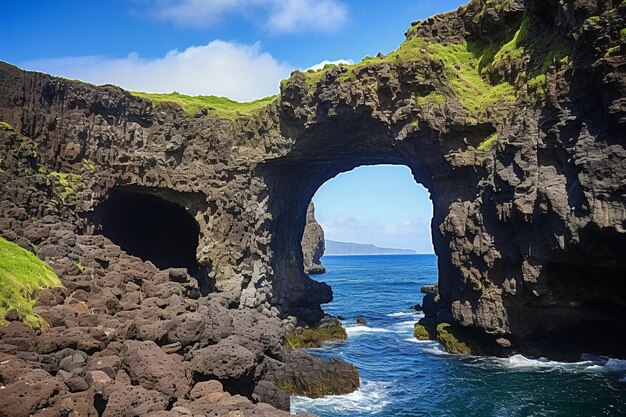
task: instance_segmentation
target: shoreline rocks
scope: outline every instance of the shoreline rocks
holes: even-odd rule
[[[0,380],[3,388],[0,400],[0,414],[15,416],[60,416],[67,410],[75,410],[85,416],[116,416],[194,415],[222,415],[229,412],[238,412],[245,416],[288,416],[289,396],[276,388],[272,389],[268,380],[275,369],[281,369],[280,376],[297,386],[320,395],[325,392],[318,381],[328,382],[353,368],[343,361],[323,362],[302,351],[289,357],[283,348],[284,322],[251,309],[240,309],[235,295],[224,293],[197,294],[198,284],[184,269],[159,270],[150,263],[128,255],[102,236],[76,234],[70,225],[50,219],[52,225],[48,236],[42,236],[40,247],[47,248],[45,259],[56,271],[64,286],[39,291],[34,311],[47,321],[51,327],[42,332],[35,331],[20,321],[11,321],[7,327],[0,327]],[[309,371],[299,371],[297,360],[302,360],[304,365],[314,363],[320,378],[299,382]],[[33,220],[24,219],[14,231],[18,233]],[[336,386],[350,387],[354,385],[337,382]],[[289,358],[288,367],[283,366],[284,358]],[[276,408],[261,401],[273,402]],[[63,239],[50,239],[61,234]]]
[[[285,338],[285,347],[289,349],[320,348],[323,343],[329,342],[342,341],[347,340],[347,334],[345,329],[337,318],[327,316],[315,325],[310,327],[297,327],[292,330],[287,331]]]

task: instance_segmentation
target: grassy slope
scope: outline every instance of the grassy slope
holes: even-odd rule
[[[178,104],[191,117],[195,116],[201,108],[204,108],[220,117],[230,119],[234,119],[241,115],[247,115],[266,106],[273,101],[279,96],[271,96],[259,99],[254,101],[242,103],[224,97],[210,96],[191,96],[180,94],[176,92],[170,93],[156,93],[132,92],[132,94],[149,100],[156,106],[162,103],[167,102]]]
[[[34,328],[46,327],[46,321],[32,311],[35,303],[34,295],[38,289],[54,287],[62,285],[58,278],[51,268],[33,254],[17,245],[0,237],[0,325],[8,325],[4,317],[9,310],[15,309],[23,320]]]
[[[545,86],[546,74],[555,61],[559,61],[563,64],[569,64],[572,52],[560,40],[529,39],[528,33],[531,22],[527,15],[520,23],[518,28],[509,39],[496,38],[490,42],[439,43],[417,35],[417,29],[421,23],[408,29],[407,38],[398,49],[385,56],[367,57],[362,61],[351,65],[341,65],[345,70],[336,81],[341,82],[352,81],[358,78],[358,70],[383,64],[395,64],[409,61],[426,60],[442,62],[445,68],[444,75],[454,95],[466,110],[468,115],[468,123],[494,122],[489,110],[505,108],[514,104],[520,88],[526,83],[533,104],[538,104],[545,99]],[[420,106],[427,104],[443,105],[449,98],[436,90],[425,96],[412,95],[413,100]],[[543,59],[527,74],[523,64],[526,54],[537,49],[543,51]],[[334,65],[329,65],[318,71],[307,71],[303,75],[308,84],[315,86]],[[507,69],[518,71],[517,78],[497,83],[490,82],[490,74],[501,72]],[[498,138],[498,134],[487,137],[480,145],[479,151],[490,151]],[[489,7],[502,7],[507,4],[507,0],[496,0]]]
[[[417,36],[411,37],[404,41],[397,50],[383,57],[368,57],[358,63],[351,65],[341,65],[347,70],[338,78],[339,82],[355,79],[355,70],[387,63],[398,63],[413,60],[430,60],[443,62],[445,66],[445,75],[456,97],[466,109],[470,117],[479,119],[484,118],[486,109],[499,103],[504,102],[512,103],[515,99],[515,89],[512,84],[505,82],[493,85],[487,80],[486,71],[504,60],[518,59],[524,52],[520,45],[525,36],[527,22],[525,20],[511,40],[501,45],[477,45],[465,42],[457,44],[443,44],[431,42],[424,38]],[[318,71],[309,71],[303,74],[309,84],[314,85],[320,80],[332,65]],[[439,104],[446,100],[439,92],[426,97],[415,97],[416,102],[433,101]]]

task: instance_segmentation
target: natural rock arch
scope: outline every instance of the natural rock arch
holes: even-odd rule
[[[320,316],[320,303],[329,300],[330,289],[304,276],[299,248],[307,205],[318,186],[331,177],[360,165],[387,163],[409,165],[416,180],[430,191],[434,205],[433,240],[439,263],[441,305],[463,326],[519,340],[577,325],[583,306],[613,302],[610,316],[596,308],[591,310],[621,329],[626,327],[626,301],[607,296],[622,289],[618,276],[625,276],[626,216],[623,187],[626,182],[626,115],[623,55],[613,55],[620,43],[626,5],[620,2],[543,2],[515,0],[504,2],[494,11],[491,2],[477,0],[454,12],[414,24],[407,33],[407,41],[395,52],[348,67],[331,67],[315,73],[295,73],[281,85],[281,94],[262,108],[229,113],[214,107],[185,109],[171,102],[145,99],[112,86],[99,87],[25,71],[0,63],[0,118],[13,126],[17,133],[2,132],[3,165],[12,174],[2,186],[3,196],[30,214],[56,213],[73,222],[77,213],[89,213],[114,186],[137,186],[196,196],[192,212],[200,228],[197,258],[218,290],[236,292],[241,307],[256,308],[271,316],[296,314],[311,321]],[[593,271],[598,264],[607,278],[589,301],[583,292],[561,292],[568,270],[556,266],[563,264]],[[34,198],[20,189],[45,189],[49,198]],[[600,22],[586,21],[589,16],[600,16]]]

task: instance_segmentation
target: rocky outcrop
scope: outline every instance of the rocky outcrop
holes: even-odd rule
[[[311,201],[307,209],[306,222],[301,243],[303,255],[304,269],[305,274],[318,274],[325,273],[326,269],[321,263],[320,259],[324,255],[325,247],[324,231],[320,225],[316,221],[314,213],[314,205]]]
[[[151,263],[129,255],[103,236],[75,234],[75,225],[52,215],[32,219],[9,201],[0,202],[0,224],[11,224],[3,235],[33,250],[55,270],[64,286],[40,290],[34,311],[50,326],[42,332],[14,319],[7,327],[0,327],[0,416],[59,416],[74,412],[86,416],[117,416],[192,415],[289,416],[289,399],[279,402],[261,388],[269,383],[270,371],[285,361],[283,322],[253,309],[240,309],[237,295],[230,293],[201,294],[197,280],[180,268],[158,269]],[[333,373],[338,364],[319,362],[320,372]],[[290,379],[298,381],[299,377],[290,358]],[[39,199],[45,191],[33,189],[32,198]],[[262,401],[272,401],[281,411]]]
[[[339,320],[330,316],[326,316],[314,326],[310,327],[298,327],[287,331],[285,339],[285,347],[289,349],[297,349],[320,348],[324,343],[345,341],[348,337],[345,329]]]
[[[0,118],[16,130],[2,126],[0,188],[4,210],[0,230],[8,239],[37,244],[40,230],[16,233],[13,224],[25,218],[66,220],[79,235],[98,232],[98,222],[88,217],[116,189],[155,196],[181,207],[196,222],[198,278],[206,290],[233,293],[239,307],[254,309],[266,317],[314,323],[324,315],[320,305],[332,300],[331,288],[308,277],[303,270],[302,238],[308,206],[315,191],[328,179],[362,164],[404,164],[431,193],[434,209],[433,242],[439,261],[438,314],[469,331],[508,341],[514,349],[523,350],[532,340],[566,340],[574,349],[625,356],[626,303],[623,298],[625,265],[626,103],[625,49],[626,3],[613,1],[578,0],[568,1],[476,0],[458,10],[413,24],[399,50],[349,66],[332,66],[318,72],[295,73],[281,84],[281,96],[257,112],[228,116],[211,109],[201,109],[191,117],[175,103],[153,103],[112,86],[98,87],[0,65]],[[163,335],[158,323],[145,323],[137,328],[149,335]],[[52,246],[38,245],[39,257],[57,256]],[[149,291],[181,297],[164,283]],[[100,308],[118,309],[116,302],[108,295]],[[82,342],[87,350],[99,340],[89,336]],[[67,343],[79,342],[70,330]]]
[[[350,393],[359,388],[360,384],[358,371],[354,366],[337,359],[332,359],[326,362],[319,358],[310,356],[298,351],[287,352],[284,362],[280,363],[275,362],[269,364],[268,378],[282,391],[292,395],[303,395],[313,398],[318,398],[329,394],[338,395]]]

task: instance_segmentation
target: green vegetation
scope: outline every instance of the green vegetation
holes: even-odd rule
[[[53,171],[49,173],[48,172],[48,176],[54,180],[61,188],[59,195],[63,201],[69,196],[76,194],[78,186],[82,179],[81,175],[77,174]]]
[[[626,28],[622,28],[619,33],[620,33],[620,40],[622,43],[626,43]]]
[[[433,91],[428,94],[424,96],[414,95],[412,97],[415,103],[423,107],[427,105],[440,105],[445,103],[445,96],[437,91]]]
[[[464,342],[458,339],[454,333],[451,325],[447,323],[442,323],[437,326],[437,339],[442,345],[447,352],[455,354],[468,355],[472,354],[470,347]]]
[[[324,342],[335,341],[342,341],[347,339],[347,334],[342,325],[338,322],[335,323],[312,328],[299,329],[287,333],[284,344],[287,349],[297,349],[321,347]]]
[[[338,77],[337,82],[345,82],[355,78],[355,71],[383,63],[394,63],[422,59],[426,59],[442,61],[445,65],[445,74],[455,94],[472,117],[478,117],[483,116],[487,108],[501,101],[514,102],[514,88],[511,84],[503,83],[493,86],[484,78],[481,70],[494,62],[496,56],[500,59],[516,57],[522,55],[522,49],[515,49],[526,31],[523,24],[513,40],[501,48],[490,47],[481,49],[472,44],[465,43],[457,44],[442,44],[434,43],[428,44],[424,38],[416,37],[408,39],[395,51],[384,57],[367,59],[352,65],[343,65],[345,71]],[[446,98],[440,93],[434,92],[425,96],[413,95],[416,103],[422,105],[429,103],[440,104],[444,102]],[[311,85],[315,85],[324,76],[328,68],[320,70],[303,73],[306,82]]]
[[[468,112],[470,117],[478,119],[485,117],[487,109],[501,103],[512,103],[515,99],[515,87],[510,82],[504,82],[493,85],[488,79],[488,72],[520,61],[525,52],[523,45],[526,39],[530,22],[529,18],[524,18],[512,38],[506,42],[496,42],[486,45],[480,45],[466,42],[454,44],[429,43],[425,38],[416,35],[419,24],[408,29],[408,37],[398,49],[385,56],[377,57],[369,57],[358,63],[351,65],[342,65],[344,72],[337,78],[338,83],[355,79],[355,73],[368,67],[388,63],[396,63],[414,60],[430,60],[443,62],[445,66],[445,75],[455,95]],[[413,94],[413,98],[418,105],[445,103],[445,96],[439,92],[434,92],[424,96]],[[309,71],[301,75],[309,85],[316,85],[332,66],[327,66],[318,71]],[[504,7],[509,0],[496,0],[495,5]],[[563,54],[556,52],[548,58],[563,58]]]
[[[420,23],[409,28],[406,39],[398,49],[385,56],[367,57],[361,62],[350,65],[340,65],[343,69],[337,79],[339,83],[354,80],[370,67],[386,64],[404,63],[410,61],[437,61],[444,63],[444,75],[454,95],[468,112],[469,122],[485,121],[488,114],[491,119],[496,119],[516,100],[518,88],[526,81],[531,101],[535,105],[546,99],[546,75],[553,64],[570,65],[573,52],[566,40],[559,37],[528,36],[532,25],[531,17],[526,16],[519,22],[519,26],[512,35],[486,42],[437,43],[418,35]],[[449,99],[447,91],[439,90],[423,96],[415,93],[411,96],[418,106],[440,105]],[[318,71],[308,71],[299,75],[311,86],[315,86],[328,72],[333,65],[329,65]],[[510,0],[485,0],[484,11],[506,6]],[[392,77],[398,75],[399,66],[391,65],[389,69]],[[622,38],[626,40],[626,28],[619,33]],[[619,50],[613,49],[607,53],[614,54]],[[371,82],[368,87],[372,88]]]
[[[546,74],[539,74],[532,78],[528,82],[528,89],[532,104],[536,104],[545,99],[547,92]]]
[[[82,166],[86,171],[93,172],[95,169],[95,163],[92,161],[88,159],[83,159],[82,162]]]
[[[501,62],[519,60],[525,52],[522,44],[526,37],[528,31],[529,21],[528,16],[522,20],[520,27],[516,32],[511,40],[503,45],[493,56],[491,64],[493,67],[497,67]],[[486,53],[482,57],[487,57],[490,55]],[[493,50],[493,46],[489,49]]]
[[[133,95],[144,98],[152,102],[155,107],[165,102],[178,104],[190,117],[195,116],[202,107],[220,117],[230,119],[235,119],[242,115],[248,115],[266,106],[270,103],[277,99],[278,96],[271,96],[249,102],[241,103],[224,97],[210,96],[191,96],[180,94],[176,92],[170,93],[156,93],[132,92]]]
[[[604,56],[605,58],[616,55],[620,52],[621,48],[621,46],[619,45],[617,46],[608,48]]]
[[[485,116],[486,109],[500,102],[512,103],[515,98],[514,87],[508,83],[493,85],[484,79],[479,68],[483,56],[475,47],[464,42],[460,44],[432,44],[428,46],[434,58],[444,62],[446,76],[455,94],[471,117],[480,118]]]
[[[402,43],[398,49],[385,56],[377,57],[368,56],[359,62],[351,65],[342,64],[338,65],[346,70],[337,79],[338,82],[343,82],[355,79],[355,71],[369,67],[376,66],[383,63],[390,63],[399,62],[421,58],[423,59],[427,57],[424,52],[425,39],[418,37],[413,37]],[[328,70],[338,66],[333,64],[328,64],[318,71],[310,70],[300,73],[308,85],[315,86],[324,76]]]
[[[0,121],[0,128],[6,130],[13,130],[13,128],[9,123],[2,121]]]
[[[414,326],[414,337],[418,339],[419,340],[431,340],[433,339],[430,334],[430,333],[426,327],[423,324],[417,323]]]
[[[600,20],[600,16],[594,15],[595,16],[590,16],[588,19],[589,21],[594,22],[599,22]]]
[[[480,152],[488,152],[492,149],[495,142],[497,141],[498,137],[498,133],[496,132],[484,139],[479,145],[477,149]]]
[[[557,62],[568,65],[571,61],[571,56],[572,52],[565,44],[559,43],[549,50],[545,57],[542,67],[539,69],[538,73],[545,74],[554,63]]]
[[[35,328],[45,328],[47,324],[44,319],[34,313],[33,309],[35,302],[34,298],[36,291],[40,289],[61,286],[61,283],[55,273],[32,253],[5,239],[0,236],[0,325],[8,325],[5,316],[9,310],[15,309],[24,322]]]

